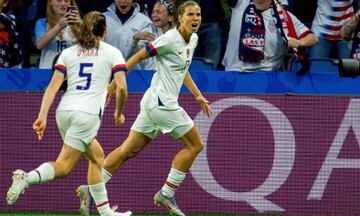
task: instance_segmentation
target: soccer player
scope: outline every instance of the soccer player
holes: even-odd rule
[[[13,174],[13,182],[7,193],[7,202],[10,206],[15,203],[24,190],[34,184],[44,183],[59,178],[66,177],[73,169],[84,154],[89,161],[89,165],[87,177],[91,195],[94,199],[101,216],[129,216],[132,212],[121,213],[115,212],[110,208],[104,181],[101,172],[104,156],[103,150],[95,138],[101,122],[105,104],[108,85],[113,73],[116,92],[116,107],[114,115],[117,126],[125,122],[122,112],[127,96],[127,89],[125,75],[126,67],[124,59],[120,51],[114,47],[102,41],[106,33],[106,25],[105,18],[100,12],[90,12],[85,16],[77,36],[78,44],[63,51],[56,64],[54,75],[43,97],[40,111],[33,127],[37,134],[40,141],[42,139],[46,128],[47,116],[52,103],[65,77],[67,77],[68,88],[57,108],[56,119],[59,130],[64,143],[61,151],[56,161],[43,163],[37,168],[27,173],[18,169]]]
[[[130,71],[136,64],[142,60],[152,56],[156,56],[157,65],[155,74],[153,76],[151,85],[144,95],[141,102],[141,110],[131,128],[129,135],[122,145],[111,152],[105,159],[103,170],[103,175],[105,182],[109,181],[113,174],[129,159],[134,157],[153,139],[161,132],[169,134],[183,143],[184,147],[178,152],[173,160],[171,168],[166,181],[160,191],[155,194],[154,199],[154,203],[166,207],[171,214],[179,216],[185,215],[176,204],[174,196],[177,189],[185,178],[188,171],[197,155],[203,148],[203,143],[198,130],[193,121],[178,103],[178,98],[181,86],[185,84],[198,102],[204,113],[209,117],[212,113],[209,103],[203,96],[192,79],[188,70],[198,39],[195,33],[199,29],[201,22],[201,11],[199,5],[194,1],[186,1],[181,4],[178,9],[178,20],[179,24],[177,28],[169,30],[135,54],[125,63]],[[81,201],[81,208],[89,208],[91,197],[87,188],[89,187],[83,185],[78,188],[78,195]]]

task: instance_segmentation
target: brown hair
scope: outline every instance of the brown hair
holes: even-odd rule
[[[178,26],[180,24],[179,21],[179,16],[183,15],[185,11],[185,8],[189,6],[195,6],[200,7],[198,3],[197,2],[192,0],[187,0],[189,1],[177,1],[180,2],[175,11],[175,22]]]
[[[101,13],[97,11],[91,11],[85,15],[82,23],[80,27],[79,31],[76,32],[75,37],[77,38],[78,44],[82,47],[86,49],[97,48],[99,47],[99,40],[105,36],[106,30],[106,21],[105,16]]]

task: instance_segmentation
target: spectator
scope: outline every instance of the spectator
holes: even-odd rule
[[[221,53],[222,31],[220,24],[225,18],[225,13],[222,7],[221,0],[211,0],[213,1],[205,0],[200,0],[199,2],[202,9],[202,23],[199,30],[198,34],[199,38],[199,43],[197,47],[194,55],[197,57],[203,57],[205,62],[212,63],[216,67],[218,65]]]
[[[310,58],[326,58],[335,57],[330,54],[334,53],[338,58],[350,58],[350,50],[349,46],[348,41],[344,40],[340,34],[340,30],[343,25],[350,20],[353,15],[354,15],[353,0],[345,0],[341,1],[333,0],[318,0],[317,8],[314,20],[313,20],[311,29],[319,38],[319,43],[311,48],[309,53]]]
[[[9,9],[10,7],[10,0],[2,0],[0,3],[0,61],[0,68],[7,68],[12,67],[17,65],[21,66],[22,56],[22,52],[19,46],[19,33],[17,28],[16,19],[15,17]]]
[[[53,58],[64,49],[73,45],[77,42],[72,32],[77,29],[77,25],[71,25],[77,23],[81,23],[81,19],[78,10],[71,12],[67,12],[68,8],[71,6],[77,7],[75,0],[63,1],[52,0],[48,0],[47,3],[46,18],[42,18],[37,21],[35,25],[35,30],[36,48],[41,50],[41,55],[40,59],[39,68],[51,68]]]
[[[233,10],[230,28],[229,38],[223,61],[226,70],[231,71],[240,71],[249,72],[258,70],[275,71],[284,70],[284,58],[289,48],[298,48],[311,46],[315,44],[318,40],[316,36],[292,14],[284,9],[278,1],[266,0],[238,0]]]
[[[154,40],[155,37],[151,20],[146,16],[140,12],[140,8],[138,4],[133,2],[133,0],[114,0],[114,2],[110,5],[105,13],[108,30],[108,33],[105,42],[106,42],[118,48],[123,54],[125,58],[130,57],[132,53],[135,46],[144,47],[147,42]],[[137,65],[134,69],[140,70],[149,69],[147,70],[154,69],[156,65],[154,58],[149,58]],[[138,40],[138,38],[134,38],[135,34],[142,31],[143,37]],[[127,41],[132,40],[134,41]]]
[[[31,7],[35,4],[34,0],[11,0],[11,10],[17,19],[17,24],[19,35],[19,41],[18,39],[19,47],[20,51],[21,49],[22,55],[21,66],[24,68],[30,68],[30,55],[31,51],[34,47],[32,41],[32,35],[35,18],[36,9]]]
[[[165,33],[169,30],[175,27],[174,16],[174,9],[172,4],[167,0],[158,0],[154,5],[151,15],[151,19],[155,28],[155,36],[159,36]]]
[[[341,35],[345,40],[349,40],[348,41],[353,39],[352,47],[351,52],[351,58],[353,58],[359,60],[360,60],[360,36],[359,31],[360,33],[360,27],[359,23],[360,19],[360,9],[350,20],[350,21],[345,24],[341,29]]]
[[[139,45],[139,40],[149,41],[153,41],[155,37],[157,37],[163,34],[172,28],[175,27],[175,23],[173,13],[173,5],[167,0],[158,0],[154,5],[151,15],[151,19],[153,23],[153,27],[154,35],[146,31],[140,31],[142,32],[135,33],[133,37],[128,39],[127,43],[127,47],[129,51],[129,56],[134,54],[145,46]],[[147,70],[154,69],[155,65],[152,65],[147,68],[143,68]],[[150,61],[154,62],[156,61],[154,58]]]

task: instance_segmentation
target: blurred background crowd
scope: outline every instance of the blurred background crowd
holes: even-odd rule
[[[357,37],[359,17],[357,1],[347,0],[320,0],[316,1],[288,0],[196,0],[202,8],[202,23],[198,33],[199,43],[194,55],[213,65],[215,70],[242,71],[254,71],[259,70],[272,71],[287,70],[285,58],[293,58],[288,53],[294,53],[297,59],[312,58],[357,58],[360,54],[360,41]],[[81,22],[81,17],[89,11],[101,11],[106,17],[108,32],[105,41],[120,49],[126,59],[150,41],[172,28],[176,27],[176,10],[177,0],[4,0],[0,0],[0,67],[5,68],[15,67],[28,68],[51,68],[54,57],[64,49],[76,43],[71,33],[77,29],[75,23]],[[150,59],[138,65],[136,69],[154,69],[156,60]],[[268,1],[270,5],[263,8],[259,6]],[[75,6],[76,10],[68,11],[69,6]]]

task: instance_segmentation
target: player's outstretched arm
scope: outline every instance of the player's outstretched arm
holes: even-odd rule
[[[202,94],[193,80],[188,70],[183,81],[184,84],[194,96],[195,98],[198,102],[205,115],[207,115],[209,118],[212,114],[212,111],[210,105],[209,107],[209,102],[208,100],[204,98]]]
[[[37,134],[38,135],[38,139],[41,140],[43,136],[43,134],[46,128],[47,116],[50,108],[58,91],[62,84],[64,80],[64,74],[56,70],[49,85],[46,90],[44,95],[42,99],[41,107],[39,112],[38,117],[33,124],[33,128]]]
[[[145,59],[149,58],[149,55],[145,48],[143,48],[129,58],[126,63],[126,67],[128,71],[127,72],[128,75],[134,67],[141,61]]]

